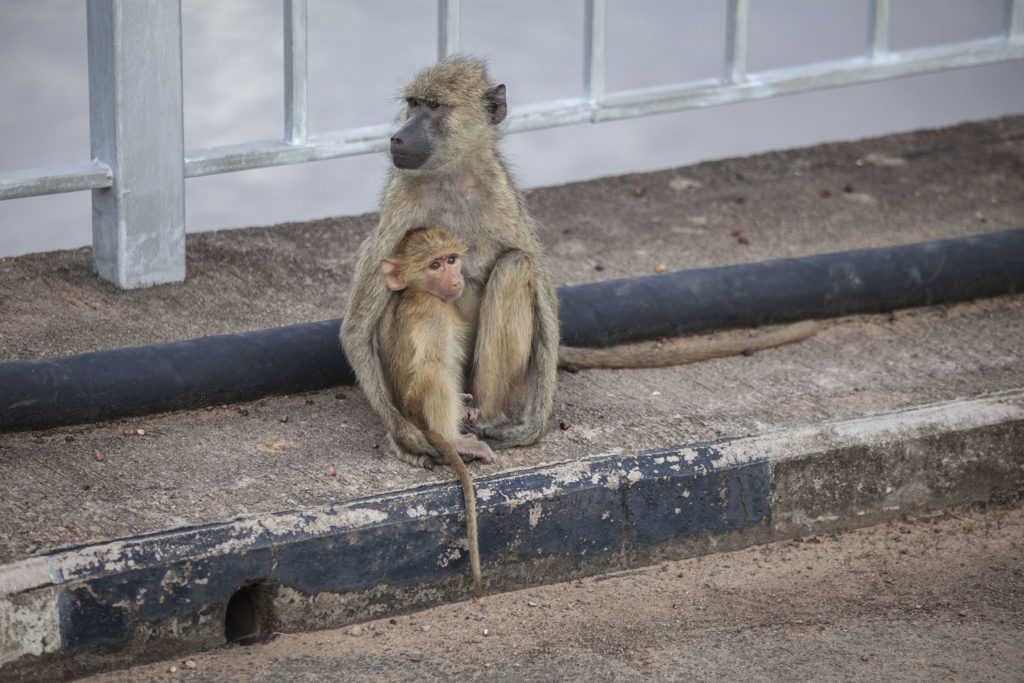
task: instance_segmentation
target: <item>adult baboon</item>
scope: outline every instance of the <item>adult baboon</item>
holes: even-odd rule
[[[479,413],[474,429],[496,449],[529,444],[540,438],[552,408],[559,336],[556,296],[534,226],[497,146],[499,125],[507,114],[504,85],[493,85],[479,59],[448,58],[418,74],[402,93],[406,106],[400,118],[401,127],[391,140],[390,149],[394,163],[381,203],[379,224],[360,247],[348,309],[340,333],[341,344],[362,388],[396,445],[410,454],[423,454],[444,462],[416,428],[397,411],[386,389],[380,360],[374,348],[374,333],[392,293],[385,283],[379,262],[392,255],[405,233],[423,225],[440,227],[460,238],[467,248],[464,295],[454,304],[470,328],[471,359],[465,373]]]

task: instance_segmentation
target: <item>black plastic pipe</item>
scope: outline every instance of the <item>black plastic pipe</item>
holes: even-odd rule
[[[1024,228],[1005,232],[913,244],[694,270],[560,288],[561,339],[570,346],[598,346],[701,331],[872,312],[1024,292]],[[340,319],[142,347],[126,348],[56,358],[0,363],[0,431],[32,429],[251,399],[263,395],[310,390],[354,382],[354,377],[337,343]]]

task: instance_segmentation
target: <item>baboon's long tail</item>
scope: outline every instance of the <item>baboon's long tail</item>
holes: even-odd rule
[[[821,328],[817,321],[808,320],[753,333],[733,334],[717,339],[710,339],[699,337],[684,337],[662,341],[618,346],[607,348],[559,347],[558,367],[574,366],[578,368],[639,368],[660,367],[691,363],[718,357],[733,355],[766,349],[801,340],[814,334]]]
[[[467,532],[471,570],[473,578],[475,594],[478,598],[482,592],[482,576],[480,563],[475,495],[471,476],[467,467],[453,446],[438,433],[428,430],[423,430],[424,436],[430,444],[446,458],[450,466],[456,471],[462,485],[466,510]]]

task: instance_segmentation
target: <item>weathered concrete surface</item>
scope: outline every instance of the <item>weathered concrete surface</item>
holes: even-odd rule
[[[47,668],[50,673],[79,671],[223,643],[227,600],[246,581],[266,580],[279,624],[294,628],[354,621],[447,599],[464,592],[457,499],[449,471],[415,471],[382,454],[380,426],[357,391],[344,388],[128,420],[0,435],[0,550],[2,599],[19,609],[4,610],[0,678]],[[804,343],[754,355],[667,369],[562,374],[549,432],[538,446],[506,452],[495,464],[473,467],[482,484],[604,463],[617,488],[580,489],[574,496],[607,495],[589,508],[558,508],[566,493],[529,484],[542,509],[535,517],[501,513],[524,529],[557,529],[541,547],[561,551],[535,560],[503,536],[489,536],[484,574],[492,590],[804,533],[801,529],[840,529],[1014,489],[1021,474],[1020,390],[1024,387],[1024,295],[828,321],[820,334]],[[662,264],[675,270],[1018,228],[1024,216],[1024,116],[954,128],[802,150],[536,191],[531,199],[559,284],[646,274]],[[54,355],[330,318],[342,314],[354,249],[373,220],[371,216],[305,225],[191,236],[189,282],[123,294],[99,284],[88,273],[88,254],[78,251],[0,260],[0,351],[6,359]],[[644,469],[636,482],[611,464],[662,457],[646,451],[680,452],[680,443],[715,449],[715,475],[763,483],[767,461],[770,475],[766,511],[752,504],[716,535],[689,515],[677,526],[648,529],[655,546],[632,536],[658,514],[642,513],[626,522],[628,491],[657,490],[660,475]],[[398,578],[370,569],[367,587],[342,594],[299,574],[313,566],[311,548],[333,563],[331,543],[389,527],[333,527],[340,510],[412,495],[437,496],[437,514],[407,520],[427,549],[422,562],[408,564],[392,543],[384,565],[412,567]],[[618,535],[605,533],[608,552],[574,556],[569,513],[589,510],[619,520]],[[707,503],[733,509],[738,484],[710,488]],[[272,522],[298,523],[291,536]],[[654,498],[662,511],[675,509],[664,496]],[[741,229],[751,244],[739,244],[731,231]]]

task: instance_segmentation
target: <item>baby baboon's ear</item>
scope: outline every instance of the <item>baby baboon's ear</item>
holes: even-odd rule
[[[500,84],[489,90],[485,93],[484,99],[489,122],[494,125],[500,124],[506,117],[507,113],[506,92],[506,88],[504,84]]]
[[[401,269],[400,262],[389,259],[381,259],[380,262],[386,285],[393,291],[400,291],[406,288],[406,282]]]

